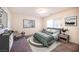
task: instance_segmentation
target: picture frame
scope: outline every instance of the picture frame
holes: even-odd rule
[[[68,16],[70,17],[66,17],[65,21],[65,25],[68,26],[77,26],[77,16]]]
[[[34,28],[35,26],[35,20],[23,19],[23,28]]]

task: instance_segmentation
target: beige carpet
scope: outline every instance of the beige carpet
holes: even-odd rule
[[[45,47],[38,47],[30,44],[29,41],[29,40],[34,38],[30,37],[27,39],[27,40],[32,50],[32,52],[49,52],[53,50],[62,43],[58,42],[55,42],[48,47],[49,48]]]

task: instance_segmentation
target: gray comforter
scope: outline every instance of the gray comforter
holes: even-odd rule
[[[39,42],[43,44],[43,46],[49,47],[47,46],[49,46],[49,42],[53,41],[54,39],[52,35],[48,35],[48,34],[41,32],[36,33],[34,35],[34,39],[39,41]]]

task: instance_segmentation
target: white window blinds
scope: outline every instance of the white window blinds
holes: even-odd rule
[[[47,20],[47,27],[54,28],[61,28],[61,24],[59,20]]]

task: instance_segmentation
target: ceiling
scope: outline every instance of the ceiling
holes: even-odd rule
[[[8,8],[12,12],[16,14],[19,14],[19,15],[26,15],[26,16],[37,16],[37,17],[46,17],[52,14],[52,15],[58,12],[62,11],[68,8],[67,7],[44,7],[45,9],[47,9],[48,11],[47,13],[44,14],[38,14],[36,10],[42,7],[8,7]],[[42,8],[43,8],[43,7]]]

